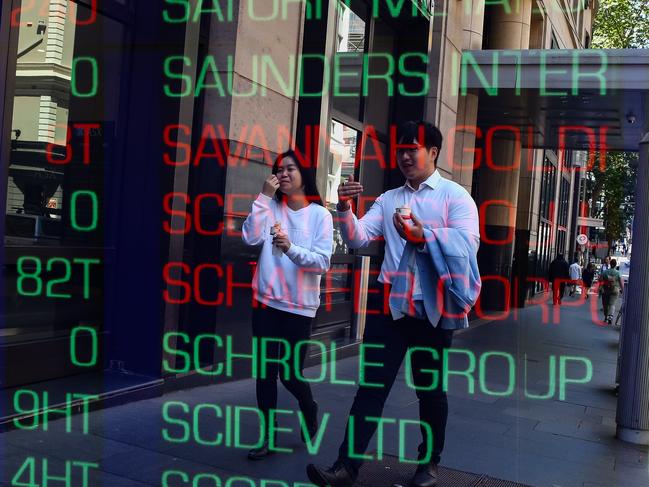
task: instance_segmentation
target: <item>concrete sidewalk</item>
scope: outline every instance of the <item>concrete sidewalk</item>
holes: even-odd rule
[[[442,466],[536,486],[649,486],[649,449],[625,444],[614,438],[616,398],[613,393],[619,332],[607,327],[601,327],[592,322],[589,306],[569,307],[573,298],[565,298],[558,323],[543,323],[543,308],[538,305],[518,311],[518,315],[457,333],[452,348],[466,350],[475,356],[474,391],[470,392],[467,377],[453,376],[450,381],[447,437]],[[294,430],[279,436],[279,446],[295,450],[292,454],[278,453],[261,462],[246,461],[246,449],[199,445],[190,431],[187,443],[169,443],[161,437],[164,428],[173,439],[186,434],[181,424],[171,425],[164,421],[162,411],[165,402],[184,402],[169,407],[170,416],[190,420],[197,404],[255,406],[255,388],[252,379],[173,392],[162,397],[90,413],[88,434],[82,434],[80,420],[73,420],[73,433],[66,433],[64,420],[49,423],[49,430],[13,431],[0,435],[1,485],[11,485],[12,478],[30,455],[35,456],[34,469],[37,484],[42,485],[42,458],[48,458],[48,475],[64,475],[66,461],[97,462],[98,468],[89,468],[89,486],[127,486],[160,485],[163,473],[171,469],[168,486],[191,485],[195,474],[206,473],[218,476],[224,486],[238,487],[263,485],[260,479],[281,480],[286,484],[266,482],[267,487],[278,487],[307,481],[304,469],[308,462],[328,464],[335,459],[356,387],[322,382],[312,386],[322,412],[331,414],[317,456],[309,454],[299,438],[296,414],[281,417],[281,425]],[[418,419],[416,393],[407,385],[403,366],[384,409],[385,418]],[[213,410],[203,408],[200,414],[200,441],[209,441],[225,429]],[[583,378],[586,358],[592,363],[592,378],[588,383],[567,385],[565,400],[559,400],[559,368],[565,362],[567,377]],[[358,357],[341,360],[335,365],[338,380],[358,381]],[[399,455],[399,435],[395,424],[385,424],[384,452],[391,455]],[[414,458],[419,438],[418,428],[411,426],[405,430],[405,457]],[[298,407],[291,396],[279,385],[279,408],[294,410]],[[466,370],[469,353],[452,353],[451,370]],[[240,422],[244,440],[253,438],[254,419],[249,413]],[[83,485],[80,464],[72,465],[69,485]],[[216,480],[198,477],[197,487],[219,485]],[[480,385],[478,365],[483,357],[484,382]],[[550,360],[555,360],[554,380],[549,380]],[[507,391],[511,377],[514,390],[503,396],[489,395]],[[17,480],[25,482],[30,471],[28,465]],[[516,367],[510,371],[505,353],[510,355]],[[549,399],[526,398],[525,387],[528,395],[548,395]],[[306,376],[316,378],[319,370],[311,367]],[[484,361],[486,352],[505,352]],[[65,485],[62,481],[51,480],[47,486]],[[231,480],[239,475],[252,480]]]

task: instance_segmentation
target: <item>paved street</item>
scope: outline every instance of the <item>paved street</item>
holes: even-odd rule
[[[567,297],[560,311],[560,323],[543,323],[543,307],[530,307],[506,319],[483,324],[456,335],[453,348],[470,351],[475,357],[474,392],[469,391],[467,377],[453,376],[450,380],[447,444],[441,462],[446,467],[536,486],[649,486],[649,449],[622,443],[614,438],[616,398],[613,393],[619,331],[593,324],[588,306],[570,307],[576,301]],[[356,387],[325,382],[314,384],[314,393],[322,411],[330,415],[317,458],[309,454],[299,438],[295,414],[280,417],[280,424],[295,431],[279,434],[279,446],[295,450],[292,454],[278,453],[262,462],[246,461],[246,449],[199,445],[190,432],[187,443],[169,443],[161,437],[165,427],[172,439],[185,435],[183,424],[169,425],[163,420],[162,409],[165,402],[184,402],[168,409],[171,417],[191,420],[195,405],[202,403],[218,404],[225,412],[225,405],[255,406],[254,382],[246,380],[174,392],[165,396],[91,413],[88,435],[81,434],[81,423],[75,419],[73,433],[65,433],[65,421],[50,423],[48,431],[11,431],[0,436],[3,461],[2,481],[7,485],[28,456],[34,455],[37,480],[41,474],[41,458],[47,458],[50,475],[64,475],[64,460],[98,462],[98,468],[89,468],[90,486],[130,486],[161,485],[162,473],[170,469],[179,473],[169,475],[168,486],[191,485],[192,478],[201,472],[217,475],[225,486],[264,485],[260,479],[282,479],[286,484],[265,482],[268,487],[305,483],[304,465],[310,461],[329,464],[335,457]],[[418,418],[417,399],[401,372],[386,404],[385,417],[405,419]],[[213,411],[202,408],[198,440],[211,441],[218,432],[224,432],[223,423]],[[337,379],[358,380],[358,358],[352,357],[337,362]],[[568,384],[561,401],[560,363],[566,364],[566,378],[584,378],[587,360],[592,363],[592,379],[586,384]],[[399,437],[396,425],[387,423],[383,440],[385,454],[399,455]],[[405,429],[405,457],[413,458],[419,438],[416,426]],[[509,372],[505,354],[484,360],[484,383],[479,382],[480,359],[487,352],[503,352],[511,356],[516,368]],[[254,416],[244,413],[240,422],[243,440],[250,440],[254,432]],[[466,370],[469,352],[453,353],[450,369]],[[296,410],[294,400],[280,387],[280,408]],[[71,468],[72,485],[82,485],[82,468],[79,463]],[[220,485],[200,476],[197,487]],[[226,479],[242,475],[258,480],[238,480],[226,485]],[[316,378],[319,370],[310,368],[307,377]],[[526,397],[525,386],[528,395],[548,396],[547,400]],[[26,469],[18,480],[25,481],[30,470]],[[61,481],[50,480],[49,486],[64,485]],[[508,393],[509,377],[513,382],[513,391]],[[548,306],[548,320],[552,320],[552,306]],[[554,359],[553,380],[548,376]]]

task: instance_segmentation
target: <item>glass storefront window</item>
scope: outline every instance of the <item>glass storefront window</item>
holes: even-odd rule
[[[386,89],[384,80],[378,80],[376,74],[385,73],[390,67],[385,56],[370,56],[375,53],[395,53],[397,33],[387,20],[371,13],[371,4],[365,0],[334,0],[337,8],[333,33],[335,37],[326,53],[331,59],[331,69],[336,72],[334,84],[329,86],[329,100],[325,107],[328,119],[329,151],[325,157],[327,176],[323,194],[327,208],[333,213],[338,202],[337,187],[352,174],[363,183],[364,191],[355,213],[360,219],[371,205],[372,199],[383,192],[385,179],[384,168],[375,162],[387,154],[387,138],[393,93]],[[350,287],[349,278],[354,273],[358,254],[377,260],[381,254],[381,242],[372,243],[357,254],[346,245],[338,225],[334,225],[334,244],[331,270],[327,275],[327,280],[339,282],[339,288]],[[320,314],[316,327],[342,324],[351,318],[353,310],[352,295],[346,292],[333,291],[324,293],[327,311]],[[375,139],[368,143],[370,131]],[[363,133],[370,126],[373,130]],[[361,167],[364,160],[369,163]]]
[[[363,52],[365,49],[365,21],[348,6],[339,1],[337,36],[337,52]]]
[[[6,185],[4,286],[5,292],[5,319],[0,334],[3,343],[32,339],[48,339],[67,334],[71,328],[82,323],[92,323],[101,328],[104,318],[104,269],[107,227],[115,223],[106,221],[106,207],[119,205],[116,176],[119,172],[119,158],[115,143],[124,93],[122,88],[127,47],[126,25],[98,12],[94,22],[84,25],[84,21],[92,16],[88,5],[69,1],[50,6],[49,10],[23,8],[19,25],[14,92],[6,94],[13,102],[13,116]]]
[[[350,290],[350,279],[349,264],[332,264],[330,271],[330,280],[328,290],[323,289],[320,296],[321,302],[329,305],[348,302],[352,299],[352,294]]]
[[[358,137],[358,131],[335,120],[331,121],[331,135],[330,139],[328,172],[325,204],[330,211],[335,212],[338,201],[337,189],[340,184],[348,179],[350,175],[354,174],[354,169]],[[334,253],[348,253],[348,249],[344,242],[339,228],[335,225],[334,230]]]
[[[89,19],[89,9],[84,5],[71,2],[49,11],[49,17],[41,18],[39,9],[24,10],[19,33],[9,170],[7,185],[5,246],[59,246],[64,244],[103,246],[102,204],[104,200],[105,171],[110,170],[107,161],[112,149],[118,117],[124,48],[124,26],[100,14],[92,25],[76,25],[74,19]],[[78,230],[95,227],[94,231]],[[84,151],[86,141],[89,149]]]
[[[555,204],[554,203],[557,180],[557,167],[546,154],[543,161],[543,169],[541,181],[540,215],[536,248],[536,264],[535,271],[537,276],[547,276],[549,265],[556,255],[558,238],[560,239],[562,235],[557,235],[557,230],[554,230],[556,224],[554,217]],[[540,283],[535,283],[535,291],[541,291],[542,287]],[[560,219],[562,209],[560,206],[558,215]]]
[[[362,70],[364,55],[366,51],[366,23],[356,11],[339,1],[338,6],[338,14],[336,26],[337,37],[334,63],[338,64],[337,69],[345,76],[340,76],[333,91],[333,107],[354,119],[358,119],[360,115],[362,82]]]

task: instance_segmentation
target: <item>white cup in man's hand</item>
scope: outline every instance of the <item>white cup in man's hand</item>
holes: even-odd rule
[[[411,208],[406,206],[402,206],[404,207],[397,207],[396,212],[400,215],[402,219],[406,220],[410,220],[411,218]]]

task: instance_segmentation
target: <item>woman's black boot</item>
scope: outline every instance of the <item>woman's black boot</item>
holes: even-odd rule
[[[249,450],[248,455],[247,454],[249,460],[261,460],[265,458],[270,455],[276,453],[270,449],[269,442],[269,438],[270,434],[268,431],[265,436],[263,444],[260,447]],[[277,434],[276,433],[277,423],[275,423],[275,429],[273,429],[273,435]],[[276,436],[273,437],[276,441]],[[275,440],[274,443],[276,445]]]

